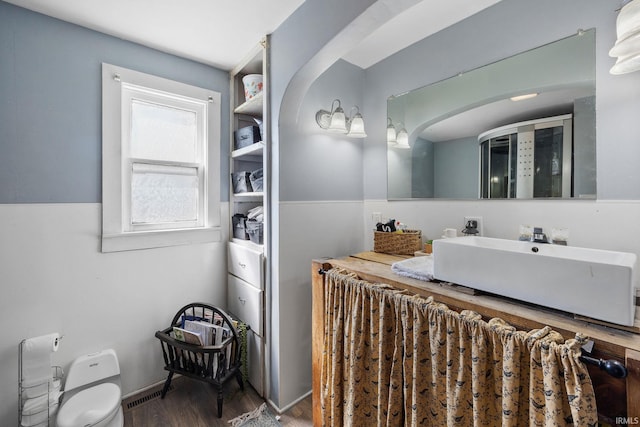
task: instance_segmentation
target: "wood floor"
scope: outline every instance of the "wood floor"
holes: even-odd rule
[[[230,427],[228,421],[242,414],[259,407],[264,401],[249,384],[245,384],[244,391],[240,390],[236,382],[232,380],[225,388],[225,393],[222,418],[217,418],[217,390],[208,384],[179,376],[172,381],[172,388],[167,394],[164,399],[160,399],[159,394],[160,387],[148,390],[123,401],[125,427],[159,427],[163,426],[172,427]],[[312,409],[311,396],[309,396],[281,415],[279,422],[284,426],[291,427],[312,427]],[[273,415],[278,415],[276,411],[272,409]]]

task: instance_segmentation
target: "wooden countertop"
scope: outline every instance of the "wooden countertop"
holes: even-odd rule
[[[484,293],[478,293],[468,288],[444,282],[427,282],[398,275],[391,271],[391,263],[411,257],[384,254],[372,252],[363,252],[339,259],[333,259],[319,262],[329,266],[340,267],[355,273],[361,278],[371,282],[381,282],[425,296],[433,296],[436,301],[447,304],[451,308],[459,311],[464,309],[473,310],[479,313],[487,320],[494,317],[500,317],[519,329],[528,330],[548,325],[568,339],[574,337],[576,333],[580,333],[594,340],[595,344],[594,350],[598,357],[614,357],[624,361],[626,350],[640,351],[640,334],[614,327],[591,323],[585,320],[577,319],[571,314],[513,300],[495,295]]]

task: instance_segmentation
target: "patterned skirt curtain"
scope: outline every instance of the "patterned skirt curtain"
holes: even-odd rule
[[[499,318],[484,322],[476,312],[466,311],[458,313],[428,298],[410,295],[383,285],[371,284],[341,270],[334,269],[327,273],[325,341],[322,371],[322,412],[325,426],[511,426],[597,426],[597,413],[593,388],[586,368],[579,359],[583,337],[565,341],[548,327],[528,332],[517,331]]]
[[[376,287],[367,286],[352,275],[338,274],[333,270],[327,276],[330,283],[325,292],[326,316],[322,377],[323,420],[325,426],[402,426],[404,421],[403,408],[402,336],[395,331],[402,329],[402,320],[394,305],[397,292],[384,285]]]

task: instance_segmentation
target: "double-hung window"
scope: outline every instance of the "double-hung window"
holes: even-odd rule
[[[103,227],[102,244],[103,252],[148,248],[220,240],[219,177],[220,93],[103,63]]]

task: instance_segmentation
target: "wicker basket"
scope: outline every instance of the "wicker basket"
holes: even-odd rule
[[[422,247],[422,239],[420,230],[404,230],[404,233],[384,232],[374,231],[374,251],[381,253],[407,255],[413,255],[416,251],[420,251]]]

